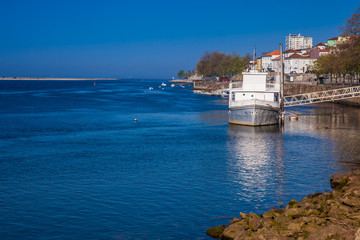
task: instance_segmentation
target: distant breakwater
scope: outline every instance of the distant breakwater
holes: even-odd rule
[[[296,239],[318,239],[324,240],[331,239],[360,240],[360,169],[345,175],[340,173],[331,176],[330,183],[333,191],[325,193],[317,193],[309,195],[300,201],[291,200],[288,205],[284,208],[273,209],[260,215],[252,213],[246,214],[240,212],[240,218],[234,218],[228,227],[224,225],[207,229],[207,234],[215,239],[230,240],[260,239],[265,240],[275,239],[279,240]]]

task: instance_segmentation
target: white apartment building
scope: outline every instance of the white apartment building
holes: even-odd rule
[[[289,57],[284,58],[284,74],[288,74],[292,72],[297,73],[304,73],[311,68],[316,60],[316,58],[305,57],[299,54],[294,54]],[[273,62],[273,69],[277,72],[281,71],[280,70],[280,57],[279,57],[272,60]]]
[[[312,37],[301,36],[300,33],[298,35],[288,34],[290,35],[286,36],[286,50],[293,49],[298,49],[311,48],[313,40]]]

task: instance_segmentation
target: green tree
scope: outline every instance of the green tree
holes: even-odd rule
[[[177,75],[180,79],[181,78],[184,76],[184,70],[180,70]]]
[[[315,65],[315,70],[318,75],[325,74],[330,74],[331,78],[333,74],[340,75],[343,80],[343,85],[345,82],[345,76],[347,75],[351,77],[351,84],[353,84],[354,77],[360,74],[360,6],[352,15],[350,18],[346,19],[346,25],[342,27],[343,31],[341,35],[344,36],[348,36],[348,40],[344,42],[337,45],[336,49],[333,49],[331,53],[325,56],[319,57]]]
[[[206,78],[211,79],[215,77],[231,77],[235,75],[240,74],[245,70],[245,67],[248,63],[248,56],[242,57],[235,52],[231,54],[227,54],[218,52],[217,50],[213,52],[205,52],[198,62],[196,67],[198,72]]]

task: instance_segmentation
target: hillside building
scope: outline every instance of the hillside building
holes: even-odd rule
[[[288,34],[290,35],[286,36],[286,42],[285,46],[286,50],[293,49],[301,49],[312,48],[313,41],[312,37],[301,36],[300,33],[298,35]]]
[[[275,51],[269,53],[262,56],[261,57],[261,68],[265,70],[265,71],[269,71],[273,70],[272,62],[272,58],[273,59],[281,55],[279,50],[275,50]]]

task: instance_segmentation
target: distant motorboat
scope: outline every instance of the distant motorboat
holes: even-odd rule
[[[149,90],[153,90],[153,87],[149,87]]]
[[[164,83],[162,83],[161,86],[166,86],[166,84]]]
[[[171,87],[175,87],[175,84],[171,84]]]

